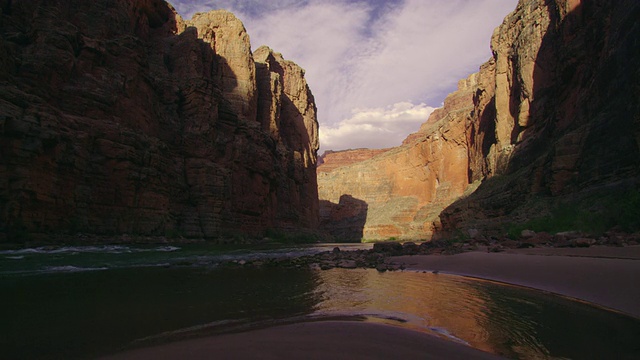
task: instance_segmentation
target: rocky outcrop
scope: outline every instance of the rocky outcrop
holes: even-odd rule
[[[314,229],[318,226],[318,199],[316,169],[317,165],[317,152],[319,147],[317,113],[314,98],[304,78],[304,70],[293,62],[285,60],[280,54],[262,45],[254,54],[258,71],[258,87],[265,90],[258,96],[262,100],[258,110],[259,118],[263,131],[270,134],[271,138],[277,139],[276,153],[283,157],[281,163],[287,165],[282,168],[288,178],[279,180],[274,184],[281,188],[276,196],[287,200],[281,202],[278,209],[282,214],[289,214],[284,223],[289,231],[303,224]],[[270,103],[266,94],[272,94]],[[282,206],[288,202],[295,206]],[[265,91],[268,83],[269,91]]]
[[[256,65],[252,56],[250,40],[242,22],[231,13],[224,10],[216,10],[206,13],[196,13],[191,20],[185,24],[189,27],[193,27],[197,32],[197,37],[209,45],[216,55],[215,76],[225,99],[230,103],[234,112],[240,120],[249,121],[255,121],[257,105]]]
[[[301,68],[269,50],[251,53],[248,36],[241,22],[227,11],[213,11],[184,22],[168,3],[158,0],[45,1],[41,0],[1,1],[0,9],[0,240],[17,241],[83,233],[109,237],[123,234],[166,237],[190,237],[227,240],[261,236],[268,230],[312,233],[318,225],[317,181],[315,173],[318,144],[315,104]]]
[[[320,198],[333,201],[340,194],[349,194],[366,202],[369,212],[364,229],[365,237],[378,238],[389,237],[422,238],[463,235],[471,228],[487,235],[502,236],[507,224],[522,222],[547,214],[558,203],[588,205],[589,212],[605,214],[604,200],[614,192],[624,199],[626,194],[637,192],[640,174],[640,71],[636,65],[640,59],[639,34],[640,3],[633,1],[523,0],[495,31],[491,41],[494,57],[480,67],[480,71],[459,84],[459,89],[447,98],[443,108],[434,112],[418,133],[410,135],[402,146],[366,161],[321,174],[319,178]]]

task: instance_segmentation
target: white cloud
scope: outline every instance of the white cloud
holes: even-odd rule
[[[271,0],[267,1],[261,0],[178,0],[172,1],[179,13],[190,18],[194,12],[199,12],[208,11],[212,9],[226,9],[235,13],[252,14],[257,14],[270,11],[281,8],[301,5],[305,3],[305,0]]]
[[[428,117],[434,109],[424,104],[415,105],[408,102],[400,102],[386,107],[357,109],[353,110],[352,116],[333,126],[324,126],[320,128],[320,140],[323,148],[320,153],[327,149],[336,150],[365,147],[372,148],[386,148],[400,145],[407,135],[418,130],[420,126]]]
[[[331,102],[339,101],[356,106],[375,106],[409,100],[434,104],[439,104],[449,92],[454,91],[458,80],[477,70],[479,66],[491,56],[489,44],[493,29],[500,24],[508,9],[515,9],[515,1],[480,0],[468,1],[441,1],[407,0],[397,11],[379,20],[375,31],[368,42],[377,44],[375,50],[361,58],[357,59],[358,63],[350,74],[351,81],[358,86],[352,91],[332,94]]]
[[[362,104],[350,104],[340,99],[344,93],[360,91],[359,85],[353,81],[354,68],[357,64],[353,59],[366,57],[362,44],[367,41],[365,34],[369,18],[370,8],[362,4],[332,3],[325,5],[313,3],[303,7],[279,10],[264,16],[259,22],[252,22],[247,25],[254,48],[266,43],[275,50],[282,53],[284,57],[293,61],[306,69],[306,78],[315,97],[319,112],[319,119],[322,124],[331,124],[349,115],[353,107],[366,106]]]
[[[507,13],[515,8],[517,0],[386,0],[276,0],[272,1],[242,0],[183,0],[174,2],[179,10],[189,17],[193,11],[205,11],[211,8],[226,8],[235,13],[246,25],[254,49],[265,44],[306,69],[306,78],[315,97],[322,134],[321,148],[335,150],[334,146],[349,147],[379,147],[383,132],[378,127],[368,128],[360,124],[359,132],[372,134],[369,142],[360,135],[351,145],[342,142],[350,139],[342,135],[356,126],[344,127],[354,116],[354,109],[385,109],[398,103],[405,102],[435,105],[441,104],[447,94],[455,90],[458,81],[473,72],[491,56],[489,44],[493,29],[500,24]]]

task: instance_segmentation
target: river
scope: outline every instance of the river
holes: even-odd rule
[[[534,290],[464,277],[415,271],[380,272],[370,269],[334,269],[325,271],[305,269],[222,267],[221,262],[306,255],[332,250],[336,243],[306,246],[271,246],[251,249],[225,248],[203,245],[165,246],[97,246],[42,248],[0,252],[0,296],[2,300],[0,330],[1,357],[11,359],[74,359],[91,358],[127,349],[184,339],[288,323],[332,319],[378,322],[429,333],[510,358],[528,359],[547,358],[632,358],[639,354],[640,320],[629,317],[581,302]],[[369,248],[361,244],[338,244],[343,250]]]

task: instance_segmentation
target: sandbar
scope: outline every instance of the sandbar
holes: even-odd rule
[[[424,333],[383,324],[349,321],[321,321],[298,323],[245,332],[182,341],[146,348],[133,350],[103,358],[112,360],[147,359],[325,359],[485,359],[502,359],[500,357],[457,343]]]

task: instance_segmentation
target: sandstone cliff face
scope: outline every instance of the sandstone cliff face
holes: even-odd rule
[[[262,236],[266,230],[313,231],[318,225],[317,185],[315,172],[318,143],[314,101],[300,68],[276,55],[273,60],[252,56],[248,36],[241,22],[227,11],[213,11],[184,22],[166,2],[158,0],[38,1],[0,1],[0,241],[68,234],[177,236],[226,239],[235,235]]]
[[[302,224],[306,227],[315,229],[318,225],[319,215],[316,168],[317,164],[317,151],[319,147],[317,113],[314,98],[304,78],[304,70],[294,63],[283,59],[282,55],[262,46],[256,50],[255,56],[258,69],[259,87],[264,88],[269,84],[270,90],[264,94],[272,94],[272,102],[268,106],[259,106],[259,118],[263,131],[269,134],[272,139],[277,139],[276,154],[282,157],[282,170],[286,175],[286,181],[280,179],[275,184],[279,187],[277,197],[287,199],[278,205],[278,210],[282,215],[286,229],[294,229]],[[275,95],[281,91],[279,98]],[[266,97],[260,95],[261,100]]]
[[[319,176],[320,198],[333,201],[342,193],[367,201],[369,212],[364,230],[365,237],[428,238],[434,236],[447,236],[471,228],[481,228],[488,234],[500,234],[505,223],[534,217],[545,208],[533,208],[531,204],[549,202],[615,186],[637,187],[640,169],[640,71],[636,65],[640,59],[640,3],[633,1],[523,0],[494,33],[491,43],[494,55],[478,72],[459,84],[459,89],[448,97],[443,108],[433,113],[417,134],[410,135],[402,146],[364,162],[340,168]]]
[[[232,14],[224,10],[217,10],[206,13],[197,13],[191,20],[187,22],[186,26],[195,28],[198,37],[210,46],[213,52],[218,55],[216,59],[215,77],[226,100],[230,103],[235,114],[242,120],[255,121],[257,106],[256,66],[251,53],[251,47],[249,37],[241,21]]]
[[[443,109],[435,110],[418,134],[413,134],[399,147],[387,150],[368,159],[332,169],[324,166],[331,166],[331,160],[319,166],[318,172],[319,194],[321,201],[321,216],[322,220],[341,205],[341,198],[345,195],[367,204],[366,221],[360,231],[365,239],[424,239],[433,236],[440,211],[463,193],[468,186],[467,165],[469,161],[465,131],[468,114],[473,107],[472,96],[477,76],[473,75],[468,79],[460,82],[458,91],[446,98]],[[335,233],[331,222],[323,222],[324,227],[331,234]],[[352,227],[362,226],[362,222],[354,221]],[[341,152],[332,155],[340,157]]]
[[[375,156],[384,153],[390,149],[362,149],[356,149],[340,151],[326,151],[323,155],[318,158],[318,171],[324,172],[328,172],[332,171],[336,168],[367,160]]]
[[[592,194],[610,194],[638,189],[640,170],[640,73],[636,65],[640,58],[640,24],[636,21],[640,15],[640,3],[633,1],[597,1],[560,0],[548,1],[521,2],[496,31],[492,39],[494,59],[489,69],[495,80],[495,86],[482,87],[474,108],[473,124],[483,112],[495,112],[494,133],[469,132],[469,139],[485,144],[486,156],[479,149],[470,153],[473,158],[484,159],[484,163],[471,167],[472,171],[488,179],[468,198],[459,200],[442,213],[443,233],[448,234],[454,229],[477,227],[485,229],[487,233],[500,234],[503,223],[518,222],[537,217],[548,209],[548,205],[564,201],[573,203]],[[585,211],[597,213],[603,210],[602,195],[580,204],[589,206]]]

